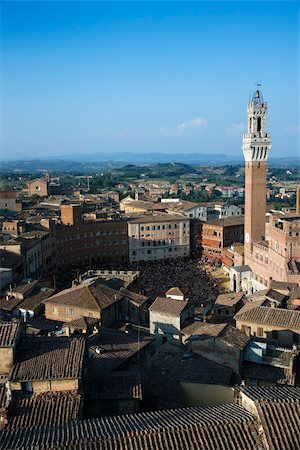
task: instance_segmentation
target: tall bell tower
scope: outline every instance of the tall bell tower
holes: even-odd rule
[[[266,195],[266,167],[269,151],[271,147],[271,139],[270,134],[266,132],[266,122],[267,104],[263,99],[262,93],[257,89],[251,99],[247,107],[248,121],[248,132],[243,135],[243,142],[242,147],[245,160],[245,263],[247,263],[247,256],[251,255],[253,242],[263,240],[265,236]]]

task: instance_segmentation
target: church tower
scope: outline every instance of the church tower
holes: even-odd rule
[[[242,147],[245,160],[245,256],[245,262],[247,263],[247,256],[251,256],[253,242],[263,240],[265,236],[266,192],[266,167],[269,151],[271,147],[271,141],[270,134],[266,132],[266,122],[267,104],[263,99],[262,93],[257,89],[252,97],[247,109],[248,117],[248,132],[243,135],[243,142]]]

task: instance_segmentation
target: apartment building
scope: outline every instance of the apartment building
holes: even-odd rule
[[[203,253],[221,257],[221,253],[223,248],[228,247],[234,243],[238,242],[243,244],[244,236],[244,217],[243,216],[239,217],[229,217],[225,219],[209,221],[203,224],[202,229],[202,239]]]
[[[109,220],[110,219],[86,221],[82,220],[81,205],[70,204],[72,205],[61,205],[61,224],[56,225],[56,241],[57,263],[58,268],[76,266],[83,264],[89,265],[107,262],[124,262],[128,261],[128,247],[127,224],[126,220],[119,219]]]
[[[129,220],[128,225],[129,249],[129,258],[130,262],[151,260],[189,256],[190,252],[190,228],[189,219],[183,215],[175,214],[160,213],[156,215],[145,215],[141,217]]]

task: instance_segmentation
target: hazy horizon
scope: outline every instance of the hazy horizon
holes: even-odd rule
[[[267,131],[271,133],[272,143],[270,159],[284,156],[297,157],[299,150],[299,47],[298,2],[242,2],[68,2],[13,2],[3,1],[2,6],[2,82],[1,158],[6,160],[28,158],[62,158],[74,155],[91,155],[123,153],[150,154],[223,154],[233,158],[242,157],[242,134],[246,132],[247,104],[257,82],[262,83],[261,89],[268,104]]]

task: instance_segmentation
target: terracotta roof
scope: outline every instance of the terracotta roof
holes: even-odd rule
[[[257,405],[257,409],[261,423],[262,423],[270,450],[299,450],[300,422],[300,404],[299,399],[295,401],[265,402],[262,402]]]
[[[300,422],[300,387],[283,386],[265,387],[252,387],[248,386],[240,389],[242,393],[246,394],[255,404],[261,424],[265,433],[268,446],[267,448],[271,450],[299,450]]]
[[[300,401],[300,387],[282,386],[268,386],[264,387],[256,386],[248,386],[239,388],[242,393],[246,394],[249,398],[255,402],[261,402],[270,401],[268,402]]]
[[[11,347],[15,344],[19,329],[19,325],[20,326],[18,322],[0,322],[0,347]]]
[[[177,287],[171,287],[166,293],[166,295],[171,295],[182,296],[185,294]]]
[[[167,342],[160,347],[154,355],[150,357],[149,366],[142,371],[143,399],[157,397],[157,407],[160,409],[180,407],[184,406],[184,401],[182,383],[191,383],[214,384],[226,386],[231,386],[234,378],[232,370],[215,362],[211,361],[200,355],[188,352],[186,346]]]
[[[137,218],[130,220],[128,222],[133,224],[136,223],[159,223],[177,221],[185,221],[185,222],[190,220],[187,216],[178,214],[158,213],[160,214],[154,215],[148,215],[146,214]]]
[[[96,280],[89,284],[84,283],[62,291],[52,297],[48,300],[45,301],[50,304],[54,304],[67,305],[81,307],[98,311],[99,309],[104,309],[123,298],[119,291],[114,290],[105,285],[100,281]]]
[[[139,450],[143,449],[160,450],[168,449],[181,450],[194,450],[198,449],[215,450],[222,448],[222,450],[260,450],[264,448],[256,426],[256,417],[240,406],[233,404],[225,404],[217,406],[203,408],[195,407],[142,413],[80,421],[75,424],[66,424],[59,427],[42,427],[26,430],[19,430],[17,434],[9,431],[2,432],[2,450],[11,449],[29,448],[66,449],[93,449],[106,450],[110,449],[127,450]]]
[[[21,298],[9,297],[7,300],[6,297],[2,297],[4,298],[0,298],[0,309],[2,309],[6,311],[12,311],[17,308],[17,306],[24,300]]]
[[[6,408],[7,404],[7,392],[6,387],[5,385],[1,385],[0,388],[0,411],[2,407],[3,408]]]
[[[182,333],[186,336],[197,336],[202,340],[213,337],[217,337],[226,342],[230,344],[241,348],[242,349],[246,346],[250,339],[242,332],[236,328],[224,323],[219,324],[207,323],[196,321],[190,325],[189,325],[182,330]]]
[[[77,392],[69,391],[63,392],[49,392],[27,397],[18,397],[13,399],[9,404],[7,417],[8,421],[6,428],[13,430],[19,430],[24,428],[42,425],[58,425],[77,419],[78,417],[82,402],[81,397]]]
[[[244,297],[244,293],[242,292],[236,292],[238,293],[234,293],[220,294],[217,298],[215,302],[215,307],[216,305],[221,306],[225,306],[230,307],[234,306]]]
[[[48,298],[55,292],[55,290],[50,288],[45,288],[45,290],[41,290],[37,293],[21,301],[22,302],[18,304],[18,309],[34,311]]]
[[[232,325],[227,325],[221,332],[219,336],[222,340],[230,344],[241,348],[241,349],[245,348],[250,339],[251,338],[247,336],[242,332],[236,328],[231,326]]]
[[[177,300],[170,298],[161,297],[157,297],[150,307],[149,310],[154,312],[158,312],[177,317],[178,316],[179,316],[188,305],[188,301],[184,300]]]
[[[202,335],[206,337],[217,337],[226,326],[227,325],[226,323],[216,324],[197,321],[196,321],[183,328],[182,331],[181,331],[183,335],[188,336]]]
[[[142,399],[142,393],[141,378],[139,372],[125,371],[114,372],[110,372],[109,375],[102,375],[87,380],[85,390],[85,397],[88,399],[97,399],[101,400],[108,399]]]
[[[278,308],[274,308],[262,306],[259,306],[243,312],[242,310],[235,315],[236,320],[249,322],[262,324],[266,324],[283,327],[290,329],[300,329],[300,311],[289,310]]]
[[[153,342],[154,338],[143,334],[132,331],[129,335],[122,331],[101,327],[99,333],[95,334],[87,339],[89,352],[92,356],[93,367],[96,372],[98,371],[102,373],[112,371],[123,364]]]
[[[296,283],[288,282],[284,282],[273,280],[271,282],[271,287],[272,289],[289,290],[291,291],[294,287],[298,287],[298,284]]]
[[[206,225],[211,225],[220,227],[224,228],[223,227],[233,226],[244,225],[244,216],[231,216],[233,217],[229,217],[220,219],[209,220],[202,226],[206,227]]]
[[[296,374],[289,369],[282,367],[278,367],[270,365],[262,364],[257,364],[252,362],[244,361],[242,371],[242,377],[260,380],[270,383],[278,384],[295,385],[295,380]]]
[[[100,319],[97,319],[89,317],[80,317],[68,322],[63,323],[65,327],[72,327],[80,329],[86,329],[89,327],[94,325],[99,322]]]
[[[123,296],[128,298],[134,303],[140,305],[144,304],[148,299],[148,297],[126,289],[122,287],[120,290],[120,292]]]
[[[274,300],[280,303],[281,303],[285,300],[287,296],[278,292],[277,291],[273,289],[269,289],[267,293],[266,292],[266,297],[269,299]]]
[[[84,353],[85,351],[85,340],[79,337],[73,338],[62,337],[46,338],[39,337],[24,342],[30,348],[23,348],[18,350],[15,364],[13,366],[9,378],[12,381],[48,380],[63,379],[81,379],[82,375]]]

